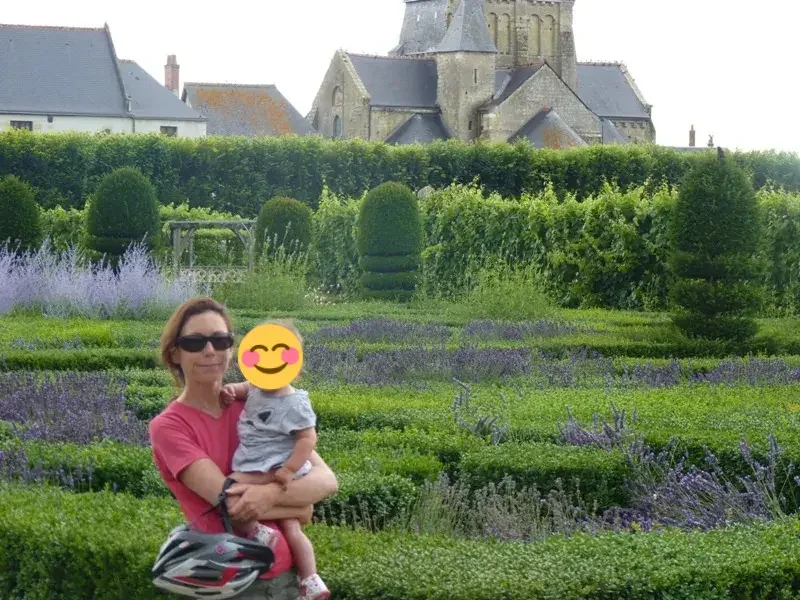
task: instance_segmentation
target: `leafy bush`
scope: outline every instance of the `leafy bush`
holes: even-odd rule
[[[261,311],[299,311],[310,303],[307,283],[308,265],[308,257],[307,253],[297,249],[297,243],[272,247],[269,238],[265,247],[267,251],[261,256],[254,270],[246,272],[241,283],[236,282],[224,283],[215,286],[213,296],[231,308]]]
[[[157,199],[155,189],[147,179],[137,168],[120,168],[104,177],[89,205],[87,217],[87,231],[90,247],[98,252],[109,255],[114,260],[123,255],[127,247],[134,243],[141,242],[151,249],[158,244],[160,227]]]
[[[65,252],[71,247],[77,247],[86,240],[86,207],[79,209],[72,207],[65,209],[60,206],[42,211],[42,223],[44,235],[49,239],[54,249],[59,252]]]
[[[447,311],[461,319],[504,319],[513,320],[540,319],[553,315],[555,311],[542,287],[533,268],[529,267],[510,267],[504,264],[488,266],[478,270],[474,285],[462,298],[452,304]]]
[[[357,294],[362,270],[358,263],[358,254],[355,242],[355,229],[362,198],[345,200],[332,193],[329,188],[325,187],[313,217],[312,268],[313,275],[325,291],[337,293],[344,297],[351,297]]]
[[[37,204],[34,192],[30,186],[12,174],[0,180],[0,212],[3,216],[0,222],[0,245],[7,242],[23,251],[30,250],[38,246],[42,240],[42,231],[40,210]]]
[[[669,251],[668,230],[676,193],[662,188],[649,195],[641,187],[624,193],[607,185],[599,194],[580,201],[570,195],[560,200],[552,186],[539,195],[526,195],[516,202],[492,194],[485,198],[481,189],[473,185],[465,187],[453,185],[436,191],[421,203],[425,218],[426,246],[423,252],[425,290],[430,296],[457,297],[477,285],[476,274],[488,266],[503,265],[523,272],[529,266],[544,291],[559,305],[571,307],[606,307],[653,310],[665,306],[670,273],[666,259]]]
[[[307,251],[311,236],[312,213],[308,206],[292,198],[277,197],[270,200],[263,205],[259,213],[256,226],[256,243],[257,255],[260,255],[264,248],[264,244],[268,243],[272,246],[294,246],[301,251]]]
[[[757,200],[752,185],[742,170],[726,157],[709,156],[699,162],[697,168],[688,175],[681,188],[673,222],[675,252],[672,259],[677,280],[673,292],[677,313],[673,319],[676,325],[689,336],[744,342],[755,336],[757,327],[752,318],[759,301],[757,253],[760,235],[760,224]]]
[[[793,316],[800,313],[800,271],[796,268],[800,261],[800,196],[792,195],[772,189],[763,189],[758,193],[761,225],[761,241],[759,249],[760,264],[768,265],[765,275],[763,312],[780,315]]]
[[[377,187],[368,193],[361,205],[356,227],[356,245],[363,273],[361,281],[366,297],[389,298],[411,298],[417,283],[417,269],[423,241],[422,218],[415,195],[407,186],[393,182],[388,182]]]

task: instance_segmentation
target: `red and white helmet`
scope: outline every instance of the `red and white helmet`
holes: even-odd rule
[[[195,598],[225,599],[233,597],[244,591],[263,574],[269,571],[274,562],[274,554],[269,547],[229,533],[211,534],[190,529],[188,525],[181,525],[172,530],[159,552],[152,570],[154,584],[165,591]]]

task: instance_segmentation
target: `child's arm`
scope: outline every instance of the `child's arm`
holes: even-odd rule
[[[242,401],[246,400],[249,389],[250,384],[246,381],[229,385],[237,401]]]
[[[310,458],[316,446],[317,440],[316,428],[312,427],[295,432],[295,442],[294,449],[291,456],[282,467],[275,472],[275,480],[286,486],[293,479],[294,475]]]
[[[225,404],[228,405],[235,401],[245,401],[249,390],[249,382],[242,382],[240,383],[235,383],[227,384],[220,389],[220,397]]]

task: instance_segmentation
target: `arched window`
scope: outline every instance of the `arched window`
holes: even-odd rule
[[[538,15],[534,15],[531,19],[528,43],[528,53],[530,58],[541,56],[540,31],[541,33],[541,21]]]
[[[343,105],[343,92],[340,86],[335,86],[332,95],[332,101],[331,99],[332,106],[338,107]]]
[[[340,139],[342,135],[342,128],[341,119],[339,115],[335,115],[333,122],[333,139]]]
[[[488,25],[490,32],[491,37],[493,42],[497,47],[498,37],[498,19],[496,13],[489,13],[488,18]]]
[[[512,39],[511,30],[511,17],[507,14],[500,15],[496,46],[499,52],[503,54],[511,54],[511,43]]]
[[[541,33],[541,51],[543,56],[555,56],[556,52],[556,40],[557,30],[554,16],[549,15],[543,18],[543,25]]]

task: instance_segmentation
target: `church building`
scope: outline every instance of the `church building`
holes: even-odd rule
[[[339,50],[335,54],[307,118],[320,134],[328,138],[360,138],[397,144],[424,143],[439,139],[514,141],[525,138],[537,147],[564,148],[592,144],[656,142],[651,109],[623,63],[578,63],[572,24],[575,0],[404,0],[406,7],[399,43],[385,56],[368,56]]]

